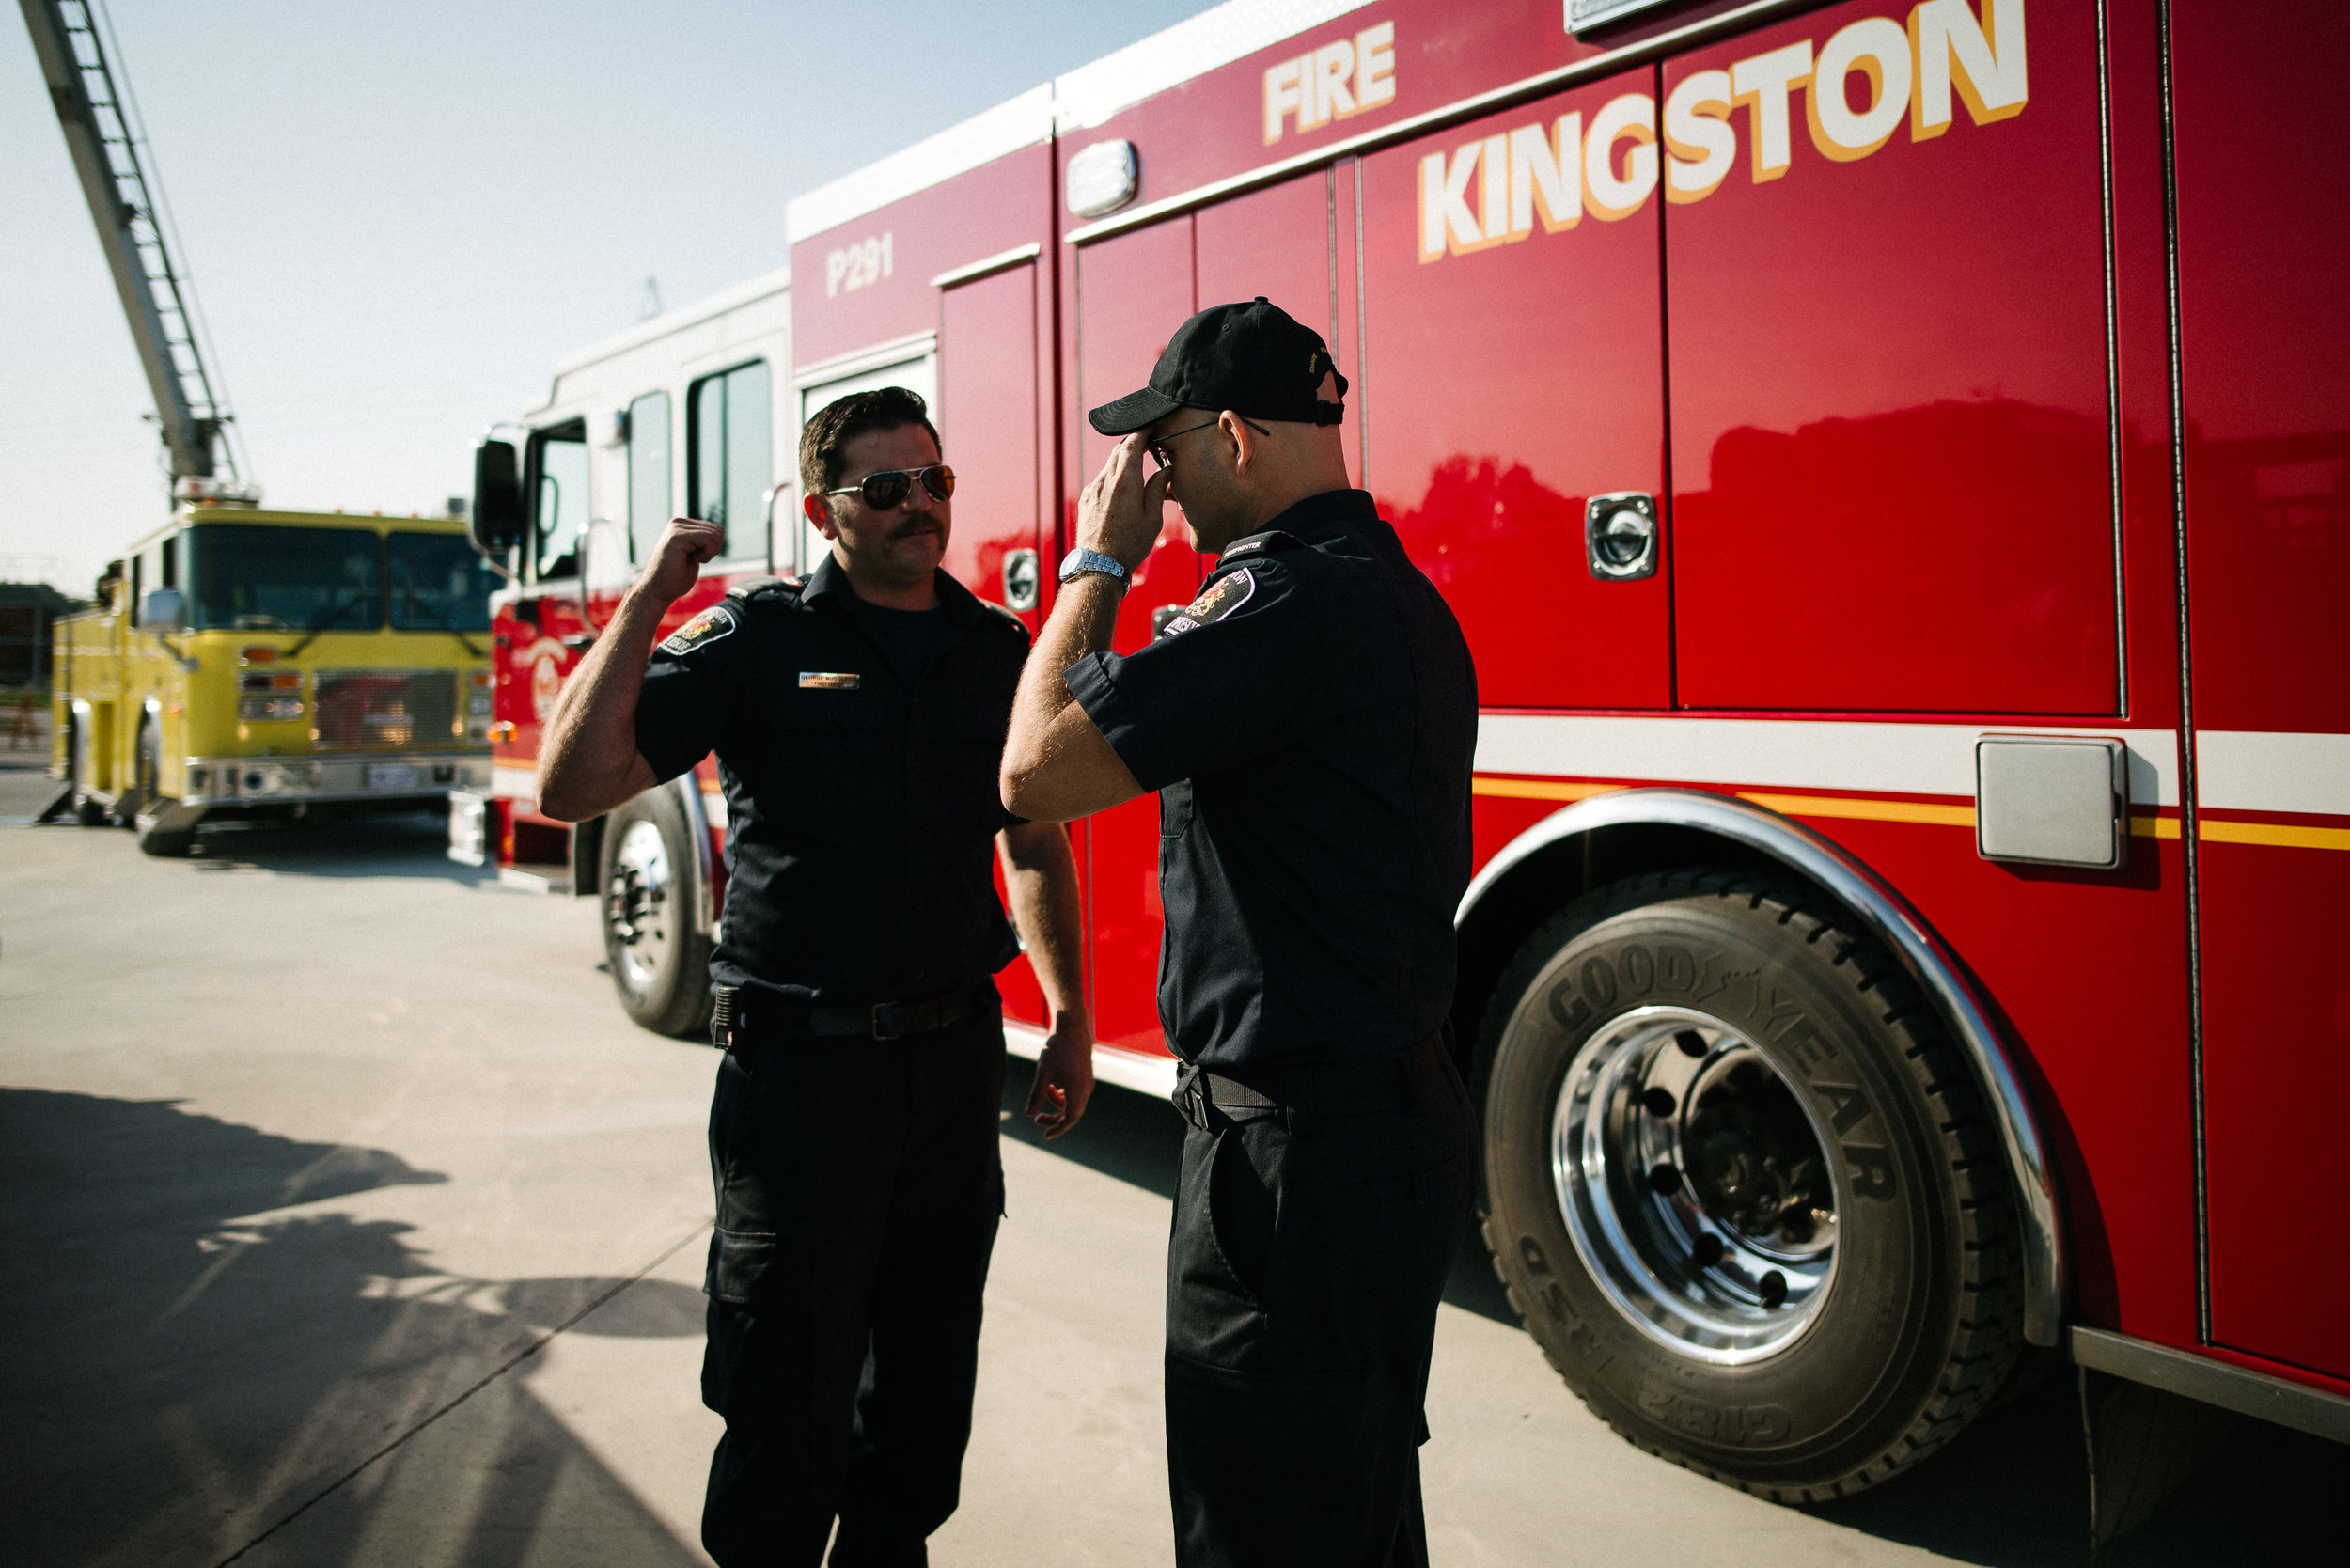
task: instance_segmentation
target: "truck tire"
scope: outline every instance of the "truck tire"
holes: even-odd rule
[[[1748,870],[1699,870],[1648,875],[1593,891],[1550,919],[1520,949],[1485,1017],[1484,1236],[1513,1306],[1568,1387],[1622,1436],[1646,1450],[1779,1503],[1825,1502],[1882,1482],[1939,1448],[1998,1394],[2021,1345],[2015,1210],[1999,1141],[1964,1062],[1926,999],[1841,907],[1808,886]]]
[[[187,856],[195,852],[196,837],[191,829],[168,829],[151,823],[138,828],[138,847],[147,855],[167,858]]]
[[[642,1027],[666,1035],[686,1038],[706,1034],[712,1007],[709,964],[711,942],[695,918],[692,829],[672,791],[665,787],[644,792],[611,813],[604,823],[599,886],[604,946],[609,970],[624,1011]]]

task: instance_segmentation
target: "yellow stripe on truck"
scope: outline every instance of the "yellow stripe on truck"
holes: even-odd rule
[[[1790,816],[1896,822],[1974,828],[1977,815],[1971,806],[1886,799],[1738,792],[1736,797]],[[2199,822],[2198,837],[2201,840],[2350,852],[2350,828],[2257,823],[2204,817]],[[1476,776],[1471,788],[1476,795],[1572,802],[1627,788],[1623,785]],[[2173,840],[2181,838],[2181,821],[2177,818],[2133,812],[2129,830],[2134,837]]]
[[[1974,828],[1976,817],[1974,807],[1880,799],[1741,792],[1737,797],[1787,815],[1900,822]]]
[[[1473,778],[1472,791],[1474,794],[1490,796],[1573,801],[1624,788],[1619,785],[1588,784],[1548,780],[1496,777],[1478,776]]]
[[[2201,840],[2345,851],[2350,851],[2350,829],[2221,820],[2199,819],[2198,836]]]

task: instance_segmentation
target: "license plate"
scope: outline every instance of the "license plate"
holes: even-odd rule
[[[397,763],[368,764],[366,769],[366,787],[371,790],[405,790],[416,788],[418,780],[418,770],[414,764]]]

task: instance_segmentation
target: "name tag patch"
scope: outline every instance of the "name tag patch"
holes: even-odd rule
[[[661,651],[671,655],[683,655],[730,635],[737,629],[737,622],[732,612],[721,604],[706,609],[685,623],[659,645]]]
[[[1166,623],[1161,635],[1172,635],[1220,620],[1247,601],[1253,592],[1254,580],[1249,569],[1243,568],[1214,581],[1184,610]]]
[[[861,675],[854,672],[823,672],[803,671],[799,673],[798,685],[803,689],[833,689],[838,690],[857,689],[861,684]]]

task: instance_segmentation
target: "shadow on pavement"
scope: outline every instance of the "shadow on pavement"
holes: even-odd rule
[[[2022,1396],[1978,1420],[1942,1453],[1890,1482],[1818,1513],[1839,1524],[1962,1561],[2013,1568],[2069,1568],[2089,1563],[2089,1485],[2079,1419],[2077,1376],[2069,1365],[2054,1365]],[[2350,1456],[2342,1446],[2258,1420],[2237,1421],[2228,1442],[2140,1527],[2095,1553],[2096,1568],[2200,1568],[2214,1563],[2339,1560],[2342,1550],[2334,1499],[2350,1473]]]
[[[434,808],[411,811],[321,816],[306,819],[207,821],[196,826],[194,850],[183,859],[157,862],[202,872],[260,870],[288,875],[330,878],[424,877],[471,886],[497,886],[496,869],[467,867],[446,858],[446,814]],[[140,855],[131,831],[118,826],[82,827],[68,821],[35,826],[0,812],[8,827],[45,834],[80,834],[133,857]]]
[[[573,1331],[611,1338],[697,1338],[704,1333],[707,1297],[696,1287],[657,1279],[585,1277],[523,1279],[507,1284],[495,1293],[500,1309],[520,1322],[545,1332],[562,1327],[593,1307],[593,1314],[578,1324]]]
[[[530,1279],[502,1286],[436,1275],[403,1240],[406,1225],[332,1213],[244,1218],[388,1185],[442,1183],[385,1151],[297,1141],[185,1111],[179,1105],[20,1089],[0,1089],[0,1505],[11,1564],[220,1563],[615,1284],[606,1280]],[[334,1564],[417,1560],[487,1565],[536,1560],[665,1565],[697,1561],[527,1389],[525,1361],[240,1560]],[[681,1286],[645,1292],[643,1280],[579,1331],[681,1335],[700,1331],[699,1294]]]
[[[286,821],[223,822],[200,823],[189,865],[199,870],[260,870],[280,874],[327,878],[418,877],[474,885],[496,885],[496,870],[465,866],[446,858],[446,814],[437,809]]]

